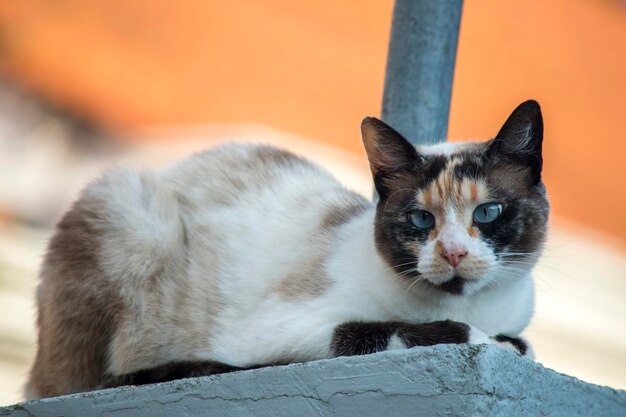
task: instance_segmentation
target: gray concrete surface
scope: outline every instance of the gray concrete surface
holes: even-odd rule
[[[0,416],[66,416],[225,416],[387,416],[562,416],[567,417],[626,416],[626,392],[589,384],[555,372],[529,360],[491,346],[455,346],[451,345],[400,351],[393,351],[372,355],[328,360],[248,371],[139,387],[126,387],[28,402],[0,409]]]

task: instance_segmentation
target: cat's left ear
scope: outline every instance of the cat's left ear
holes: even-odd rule
[[[397,188],[406,188],[403,181],[406,177],[406,172],[415,172],[421,159],[414,146],[409,143],[402,135],[381,120],[371,117],[366,117],[362,122],[361,126],[362,138],[370,165],[375,187],[379,197],[383,200]]]
[[[489,143],[486,154],[491,159],[497,162],[502,161],[510,162],[527,167],[531,183],[535,184],[541,179],[542,163],[543,120],[539,104],[533,100],[528,100],[519,105],[508,118],[494,139]]]
[[[412,168],[416,166],[420,158],[414,146],[409,143],[403,136],[391,127],[382,121],[374,117],[365,117],[361,124],[361,130],[363,143],[370,163],[370,167],[373,175],[381,174],[404,170]]]

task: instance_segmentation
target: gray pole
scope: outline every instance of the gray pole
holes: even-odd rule
[[[385,80],[382,114],[382,119],[401,133],[414,144],[430,144],[446,140],[453,75],[463,0],[395,0]]]

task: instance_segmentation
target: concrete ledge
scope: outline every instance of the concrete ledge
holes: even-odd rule
[[[126,387],[28,402],[0,409],[0,416],[65,416],[206,416],[373,416],[561,416],[565,417],[626,416],[626,392],[589,384],[555,372],[514,354],[491,346],[448,345],[402,351],[392,351],[367,356],[343,358],[240,372],[139,387]]]

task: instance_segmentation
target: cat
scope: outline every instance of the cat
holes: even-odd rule
[[[517,106],[493,140],[480,143],[449,143],[415,147],[383,121],[368,116],[361,124],[362,137],[378,197],[377,204],[348,190],[319,166],[286,151],[264,145],[227,144],[154,171],[113,170],[87,186],[56,228],[43,263],[37,294],[38,349],[26,388],[27,398],[39,398],[120,385],[154,382],[256,367],[446,343],[490,343],[532,357],[532,349],[520,335],[533,314],[534,289],[531,272],[542,250],[550,207],[541,177],[543,122],[539,104],[531,100]]]

